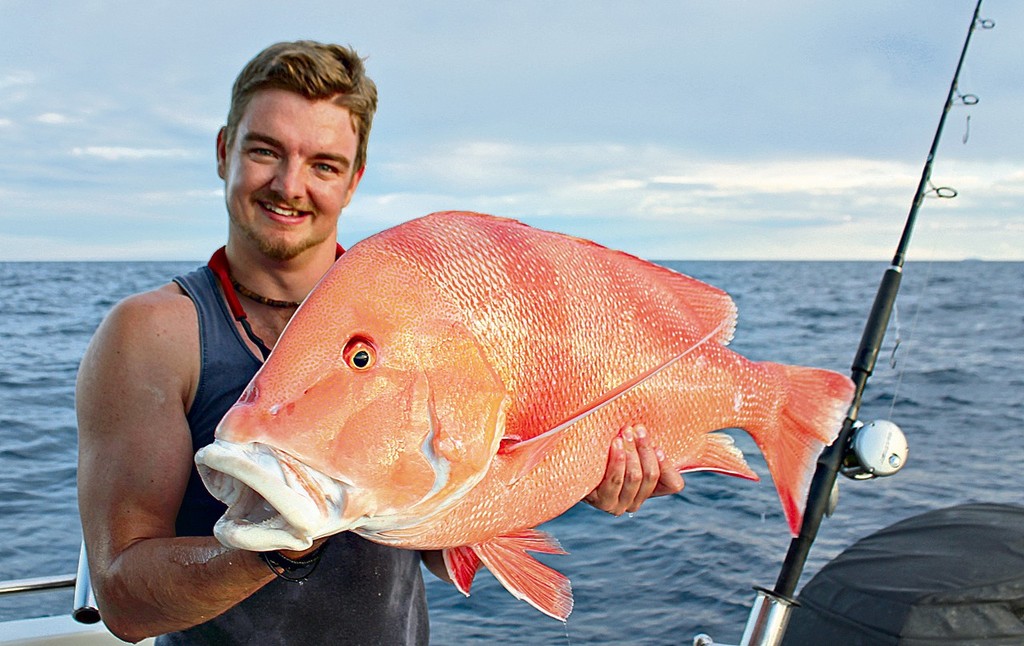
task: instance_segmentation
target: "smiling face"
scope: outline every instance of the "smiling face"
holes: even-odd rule
[[[255,245],[264,255],[277,260],[290,260],[305,251],[329,240],[333,247],[341,210],[349,203],[363,172],[353,167],[358,141],[349,110],[326,100],[312,101],[290,91],[270,89],[260,91],[253,96],[230,142],[223,129],[217,139],[218,173],[225,181],[226,203],[230,218],[229,240]]]

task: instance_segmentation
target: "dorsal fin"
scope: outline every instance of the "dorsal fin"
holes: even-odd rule
[[[546,244],[565,245],[572,250],[562,258],[587,259],[602,277],[615,283],[625,292],[637,290],[645,294],[659,315],[666,315],[695,328],[696,333],[702,336],[713,330],[718,331],[713,340],[725,346],[731,341],[735,329],[737,310],[730,296],[722,290],[666,267],[652,263],[629,253],[608,248],[598,243],[571,235],[538,229],[512,219],[472,212],[447,211],[433,213],[409,222],[401,227],[401,240],[390,241],[390,251],[407,247],[415,252],[415,264],[426,267],[451,266],[454,261],[478,264],[473,245],[463,244],[453,248],[451,240],[478,240],[489,236],[508,246],[515,245],[530,248]],[[398,236],[389,230],[377,236]]]
[[[628,268],[635,274],[644,276],[652,282],[664,285],[673,295],[673,311],[690,313],[689,320],[697,325],[699,333],[704,334],[714,331],[713,341],[727,346],[734,336],[737,318],[737,308],[731,296],[725,291],[692,277],[664,266],[655,264],[627,252],[607,248],[597,243],[581,238],[574,238],[582,245],[594,248],[600,252],[616,258],[620,268]]]

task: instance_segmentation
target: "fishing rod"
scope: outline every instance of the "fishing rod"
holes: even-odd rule
[[[819,457],[810,488],[800,533],[791,542],[774,589],[756,588],[757,595],[741,640],[741,646],[776,646],[781,643],[791,611],[795,604],[794,593],[824,516],[831,513],[837,474],[842,470],[857,479],[896,473],[905,459],[905,438],[895,425],[885,421],[873,430],[882,435],[868,441],[868,445],[881,446],[892,443],[897,446],[896,452],[889,455],[864,456],[852,446],[856,433],[863,427],[857,420],[865,386],[874,369],[901,283],[903,265],[920,206],[928,193],[934,192],[941,197],[953,197],[957,193],[948,189],[929,189],[932,168],[947,116],[956,99],[973,106],[978,97],[958,94],[958,81],[973,32],[978,25],[987,30],[994,26],[994,21],[978,19],[982,0],[978,0],[940,118],[902,234],[891,264],[884,273],[867,320],[851,369],[855,392],[838,437]],[[705,634],[694,638],[694,646],[714,644]],[[882,458],[882,462],[863,464],[873,458]],[[899,442],[902,441],[903,455],[899,455]]]

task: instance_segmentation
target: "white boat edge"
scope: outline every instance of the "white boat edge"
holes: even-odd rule
[[[55,616],[0,622],[0,646],[102,646],[124,644],[126,643],[109,632],[103,623],[87,624],[80,623],[68,615]],[[155,639],[149,638],[138,643],[145,645],[155,644]]]

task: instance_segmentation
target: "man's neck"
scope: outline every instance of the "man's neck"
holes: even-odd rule
[[[300,301],[305,298],[334,262],[337,256],[337,244],[331,240],[306,250],[297,256],[287,260],[281,260],[270,258],[249,245],[234,244],[229,240],[226,250],[231,276],[248,289],[268,298],[286,301]]]

